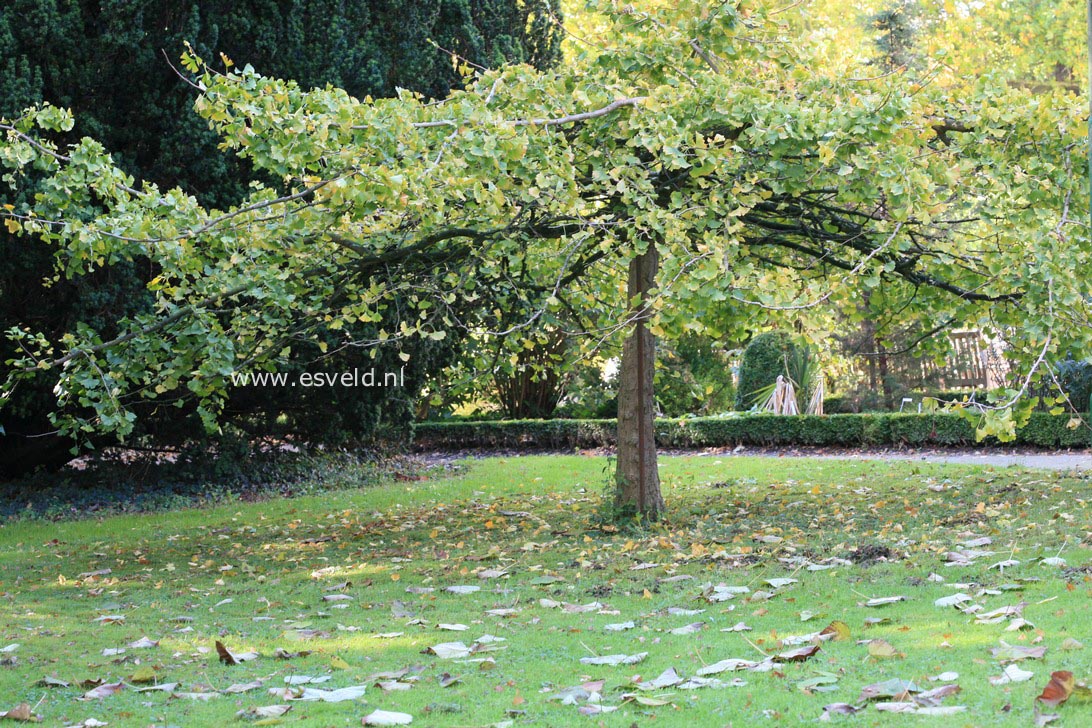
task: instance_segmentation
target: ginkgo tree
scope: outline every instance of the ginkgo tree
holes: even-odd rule
[[[869,78],[815,65],[793,41],[784,13],[760,3],[684,2],[597,6],[608,30],[582,39],[569,67],[542,72],[521,65],[482,73],[441,103],[405,93],[394,99],[357,99],[336,88],[311,89],[231,65],[220,72],[189,53],[182,60],[201,91],[194,107],[233,149],[280,185],[253,184],[248,200],[228,210],[207,210],[181,191],[134,185],[91,138],[61,150],[49,138],[73,123],[66,111],[46,105],[4,122],[0,158],[8,185],[43,176],[34,205],[6,209],[6,226],[56,248],[58,275],[77,277],[121,260],[145,258],[154,266],[154,311],[121,321],[110,336],[82,324],[55,338],[17,323],[7,331],[26,355],[7,364],[9,389],[25,377],[50,377],[57,385],[57,427],[77,438],[106,430],[124,437],[134,424],[133,401],[193,400],[211,429],[235,373],[275,368],[287,345],[310,329],[338,330],[350,321],[399,321],[360,346],[396,347],[409,337],[456,337],[469,342],[504,336],[534,340],[535,327],[576,315],[590,345],[615,331],[626,334],[620,377],[617,488],[618,511],[655,519],[664,507],[656,467],[652,389],[656,335],[701,330],[707,310],[725,301],[787,311],[822,305],[854,312],[866,291],[883,290],[889,305],[1007,333],[1022,377],[984,429],[999,434],[1012,427],[1010,407],[1053,353],[1088,343],[1088,282],[1079,274],[1089,263],[1083,129],[1077,99],[1063,90],[1045,97],[987,81],[923,85],[893,73]]]

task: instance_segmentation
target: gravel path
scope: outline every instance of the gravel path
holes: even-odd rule
[[[1017,467],[1065,471],[1092,472],[1092,450],[1054,452],[1039,450],[872,450],[813,448],[770,449],[738,447],[734,449],[722,448],[699,450],[662,450],[660,454],[720,457],[743,457],[814,458],[852,460],[898,460],[1003,467]],[[577,454],[572,452],[533,450],[524,451],[508,450],[490,451],[474,450],[458,452],[419,452],[414,458],[430,466],[449,466],[459,460],[489,457],[518,457],[526,455],[559,454]],[[585,450],[578,454],[593,456],[613,455],[613,450]]]

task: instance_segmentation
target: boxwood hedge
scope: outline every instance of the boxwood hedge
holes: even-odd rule
[[[662,419],[656,422],[656,442],[664,448],[694,448],[748,446],[937,447],[1003,445],[1060,449],[1090,447],[1092,438],[1086,417],[1077,428],[1069,427],[1071,416],[1034,413],[1028,423],[1018,430],[1015,442],[1001,443],[989,437],[984,443],[975,441],[973,424],[955,414],[864,413],[821,416],[778,416],[766,414],[744,414],[737,417]],[[476,449],[580,449],[610,446],[615,443],[615,420],[509,420],[505,421],[459,421],[418,423],[414,431],[417,448],[439,450]]]

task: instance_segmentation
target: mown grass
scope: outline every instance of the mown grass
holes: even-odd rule
[[[1066,638],[1092,642],[1089,480],[1049,473],[921,464],[751,458],[672,457],[661,461],[669,517],[655,528],[617,529],[599,521],[610,467],[605,458],[540,456],[470,461],[464,473],[305,497],[60,523],[16,522],[0,527],[0,611],[6,665],[0,666],[0,710],[25,701],[51,726],[95,718],[117,726],[216,726],[228,723],[240,709],[287,702],[266,692],[292,675],[331,676],[319,689],[368,685],[363,702],[297,702],[279,721],[286,725],[356,725],[375,708],[409,713],[423,725],[643,725],[738,726],[813,722],[829,702],[857,703],[862,686],[890,678],[908,679],[929,690],[928,677],[954,670],[961,692],[942,701],[967,710],[946,720],[957,725],[1030,725],[1036,698],[1054,669],[1092,678],[1092,648],[1065,650]],[[649,681],[671,666],[686,677],[726,657],[757,660],[780,651],[783,637],[818,631],[836,619],[850,626],[851,640],[825,642],[816,656],[765,672],[722,673],[721,680],[741,679],[745,686],[642,692],[654,705],[621,701],[635,675]],[[175,693],[211,692],[261,679],[261,688],[204,700],[124,689],[108,698],[84,701],[81,680],[123,681],[150,665],[157,681],[181,683]],[[1020,603],[1032,629],[1004,632],[1009,621],[986,625],[933,601],[960,591],[976,597],[984,588],[999,591],[975,598],[987,610]],[[988,683],[1002,668],[989,651],[1004,639],[1015,646],[1047,646],[1046,657],[1019,662],[1034,678],[1002,687]],[[471,642],[485,633],[505,638],[485,663],[421,654],[437,643]],[[588,717],[552,697],[563,689],[602,678],[602,704],[619,710]],[[965,566],[945,566],[944,553],[985,535],[996,553]],[[833,722],[862,725],[937,722],[937,718],[890,716],[870,707],[855,716],[833,716]],[[412,689],[387,692],[375,685],[375,673],[420,666]],[[747,586],[752,592],[718,604],[702,599],[703,584]],[[582,656],[649,653],[640,664],[614,667],[581,664]],[[235,652],[256,651],[259,658],[233,666],[221,664],[213,647],[217,639]],[[1092,722],[1092,707],[1067,703],[1058,712],[1070,726]],[[876,660],[859,640],[886,639],[898,655]],[[824,672],[836,678],[829,693],[802,689],[801,682]],[[576,605],[603,604],[586,614],[543,605],[542,599]],[[854,562],[819,572],[805,567],[833,556]],[[895,596],[907,600],[875,608],[861,606],[871,598]],[[686,636],[669,631],[700,620],[705,628]],[[39,687],[47,674],[72,683],[71,687]],[[443,592],[452,584],[482,587],[469,595]],[[706,610],[696,617],[666,614],[669,607]],[[276,648],[311,654],[283,661],[274,656]],[[152,649],[126,647],[143,636],[160,643]],[[1060,554],[1068,567],[1039,565],[1038,560]],[[764,580],[785,577],[798,582],[773,590]],[[604,626],[633,620],[634,629],[610,633]],[[463,633],[441,630],[440,623],[467,625]],[[479,578],[481,570],[504,570],[508,576]],[[495,609],[518,609],[514,616],[488,616]],[[751,632],[720,632],[742,621]],[[108,614],[125,620],[111,625],[95,620]],[[990,566],[1007,559],[1021,562],[1001,570]],[[444,672],[460,680],[442,688]],[[867,628],[866,617],[890,620]],[[323,601],[336,593],[352,600]]]

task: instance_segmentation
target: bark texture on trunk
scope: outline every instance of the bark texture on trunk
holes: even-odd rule
[[[631,300],[637,299],[636,319],[632,332],[625,342],[619,374],[617,454],[615,505],[620,514],[635,513],[648,520],[657,520],[664,507],[659,481],[654,433],[654,388],[655,338],[646,325],[647,315],[643,310],[653,288],[658,267],[658,252],[652,244],[648,251],[629,262],[628,291]]]

